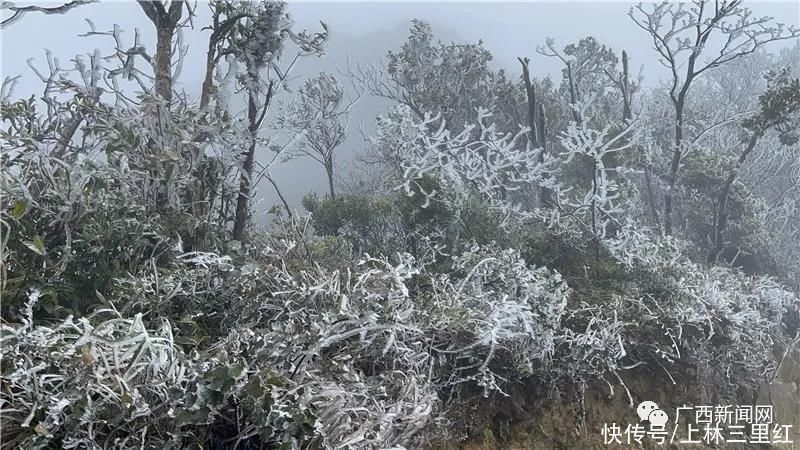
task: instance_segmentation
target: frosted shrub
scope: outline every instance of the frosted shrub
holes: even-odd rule
[[[627,355],[625,334],[634,326],[633,322],[624,321],[620,316],[626,316],[621,312],[625,307],[621,298],[617,297],[608,305],[594,306],[586,304],[571,310],[565,319],[566,325],[559,340],[558,364],[546,375],[563,384],[574,385],[584,388],[589,384],[601,381],[609,385],[612,395],[617,381],[621,382],[620,371],[635,367],[625,360]]]
[[[528,362],[554,353],[561,363],[540,375],[582,384],[600,381],[612,385],[615,379],[621,383],[620,371],[648,364],[663,368],[693,365],[708,377],[722,377],[730,386],[753,383],[775,370],[774,345],[787,339],[786,317],[798,308],[797,296],[767,277],[750,277],[728,268],[706,267],[689,259],[685,243],[636,226],[632,221],[619,222],[629,207],[619,195],[623,186],[616,175],[629,172],[624,168],[607,168],[603,156],[631,147],[631,128],[611,137],[609,127],[599,132],[573,123],[561,138],[563,161],[551,157],[538,164],[535,153],[517,143],[514,136],[501,135],[485,124],[489,113],[479,114],[478,124],[452,136],[438,119],[427,117],[414,129],[407,120],[401,121],[403,132],[393,134],[405,172],[402,189],[410,195],[422,194],[431,202],[459,203],[459,194],[470,190],[520,224],[527,220],[541,221],[560,239],[579,249],[585,246],[587,236],[611,256],[609,263],[619,268],[625,282],[614,288],[598,287],[590,292],[591,302],[578,296],[564,309],[560,326],[550,339],[549,327],[532,329],[544,348],[526,343],[512,352]],[[513,301],[515,296],[497,297],[482,291],[470,292],[460,287],[452,294],[471,311],[482,311],[481,321],[465,320],[461,327],[474,326],[469,332],[477,338],[466,351],[487,348],[489,353],[471,357],[470,363],[456,369],[494,389],[496,374],[487,369],[500,341],[518,342],[520,330],[527,330],[527,317],[536,317],[541,324],[541,313]],[[576,195],[551,181],[561,166],[579,154],[594,159],[595,179],[591,191]],[[509,194],[527,184],[551,188],[560,202],[555,208],[527,210]],[[498,250],[483,261],[474,261],[476,274],[499,272],[493,264],[504,250]],[[434,177],[445,192],[427,192],[416,182],[424,176]],[[498,274],[495,282],[515,285]],[[445,283],[436,292],[447,292]],[[600,263],[599,247],[595,262]]]
[[[453,367],[453,376],[457,379],[459,374],[467,379],[477,376],[483,376],[487,391],[501,388],[495,385],[491,371],[496,365],[522,376],[533,373],[534,368],[551,359],[560,333],[560,322],[565,311],[569,289],[559,275],[545,268],[530,268],[515,250],[484,249],[475,246],[453,260],[454,277],[439,281],[440,285],[436,290],[444,293],[444,298],[439,301],[437,315],[441,317],[456,317],[460,318],[440,328],[454,334],[449,336],[453,343],[444,353],[455,353],[458,359],[472,363]],[[455,348],[462,340],[469,344],[459,349]]]
[[[732,387],[738,384],[753,384],[775,370],[774,346],[793,334],[790,322],[800,307],[800,299],[772,278],[764,276],[749,276],[738,271],[720,267],[704,267],[689,260],[680,251],[681,243],[665,239],[655,239],[643,233],[637,232],[611,245],[612,252],[637,278],[637,308],[641,313],[637,328],[641,330],[634,342],[644,348],[649,346],[654,359],[669,363],[689,363],[698,367],[709,379],[720,380]],[[659,331],[658,335],[667,337],[661,342],[648,337],[648,330]]]
[[[476,124],[468,126],[457,134],[453,134],[446,128],[446,124],[441,118],[428,115],[420,122],[416,123],[410,119],[410,113],[407,108],[399,107],[397,112],[379,122],[378,142],[391,144],[396,152],[396,158],[403,173],[403,184],[398,188],[411,197],[418,192],[425,198],[424,207],[435,201],[456,205],[468,192],[478,192],[495,209],[509,216],[520,207],[508,203],[506,196],[525,187],[542,185],[553,187],[553,178],[548,178],[554,160],[542,154],[543,149],[532,149],[525,139],[527,128],[522,128],[515,134],[502,133],[491,121],[491,112],[479,108]],[[446,192],[427,191],[419,181],[426,175],[434,175],[441,183]],[[544,162],[538,162],[541,154]]]
[[[391,258],[366,256],[350,268],[331,270],[319,266],[292,272],[277,247],[236,279],[236,284],[249,287],[234,302],[225,321],[238,325],[220,344],[230,361],[246,360],[251,368],[268,368],[282,383],[281,391],[296,398],[298,409],[313,412],[311,441],[324,446],[389,447],[417,442],[421,433],[443,418],[442,390],[461,391],[467,396],[477,387],[487,395],[503,392],[503,387],[530,375],[549,362],[556,348],[569,289],[557,273],[528,266],[515,250],[473,247],[463,255],[454,257],[443,266],[433,264],[436,249],[419,261],[404,253]]]
[[[290,444],[294,447],[365,448],[415,447],[439,425],[456,426],[467,403],[482,396],[504,395],[516,384],[533,381],[556,387],[607,385],[612,392],[620,385],[625,389],[623,372],[643,364],[657,364],[676,377],[678,364],[693,364],[725,377],[731,384],[754,379],[774,368],[769,352],[782,324],[798,299],[769,278],[749,278],[726,269],[702,270],[677,254],[677,244],[659,243],[634,232],[626,243],[608,239],[611,250],[636,281],[625,283],[599,303],[584,301],[556,271],[527,264],[517,250],[474,245],[459,254],[445,256],[435,244],[418,260],[405,253],[343,262],[339,269],[301,264],[304,244],[277,237],[264,243],[257,258],[235,263],[240,257],[198,252],[176,254],[173,265],[150,274],[119,280],[108,307],[76,321],[71,318],[50,326],[34,324],[31,314],[37,295],[32,295],[22,324],[3,327],[3,425],[10,442],[25,446],[99,447],[107,442],[124,449],[156,444],[161,448],[180,448],[193,442]],[[110,306],[128,298],[122,314]],[[210,342],[196,330],[218,333]]]
[[[4,351],[2,381],[4,442],[23,448],[46,448],[56,443],[63,448],[94,448],[111,445],[122,449],[154,444],[164,448],[171,447],[175,426],[167,414],[182,402],[185,389],[199,377],[193,363],[174,345],[170,324],[165,321],[155,329],[146,327],[140,314],[130,319],[121,317],[113,309],[96,312],[95,326],[87,317],[75,321],[70,317],[53,327],[33,325],[31,316],[19,327],[3,325],[1,338]],[[38,294],[32,292],[29,303],[30,312]]]

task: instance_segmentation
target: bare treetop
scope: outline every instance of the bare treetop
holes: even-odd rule
[[[630,9],[629,15],[637,25],[651,35],[654,47],[662,57],[659,61],[672,71],[674,80],[672,90],[673,100],[677,98],[680,79],[690,80],[708,70],[745,55],[752,53],[761,46],[771,42],[800,37],[800,29],[792,26],[787,28],[781,23],[774,22],[772,17],[755,17],[749,9],[742,6],[742,0],[714,2],[711,9],[711,2],[704,0],[696,0],[689,4],[665,2],[654,5],[640,4]],[[718,45],[711,36],[723,38]],[[685,63],[685,75],[681,74]],[[707,56],[705,60],[700,59]]]

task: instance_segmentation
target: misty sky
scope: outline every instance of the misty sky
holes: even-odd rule
[[[644,83],[652,85],[667,75],[666,69],[658,64],[648,36],[631,21],[627,14],[632,4],[627,2],[495,3],[449,2],[364,3],[363,2],[290,2],[289,10],[298,27],[317,31],[321,19],[329,25],[331,34],[326,57],[302,61],[294,71],[299,76],[312,75],[322,70],[333,72],[345,66],[347,61],[372,61],[384,56],[387,50],[399,47],[407,36],[411,17],[430,21],[437,36],[446,41],[475,41],[482,39],[495,56],[494,67],[507,69],[512,77],[518,75],[517,55],[532,57],[534,75],[557,74],[560,69],[557,61],[536,54],[536,48],[551,36],[562,46],[591,34],[617,51],[628,50],[634,71],[643,66]],[[2,32],[2,76],[23,75],[15,91],[15,98],[41,93],[41,84],[25,63],[27,59],[34,58],[34,64],[43,64],[45,47],[65,63],[77,53],[90,53],[97,47],[106,55],[111,47],[107,38],[98,37],[86,38],[76,36],[89,30],[84,18],[90,18],[100,30],[110,30],[115,23],[126,30],[125,37],[132,41],[134,29],[139,27],[150,53],[153,48],[152,26],[136,3],[114,1],[84,6],[65,15],[44,15],[31,13]],[[185,41],[190,47],[177,87],[195,96],[199,91],[204,69],[203,59],[209,31],[199,31],[209,17],[207,4],[199,3],[197,9],[196,30],[186,30]],[[288,163],[271,172],[295,205],[306,191],[324,192],[326,184],[323,169],[306,160]],[[756,16],[768,15],[785,24],[800,25],[800,1],[780,2],[748,2]],[[367,130],[376,113],[387,107],[383,101],[365,98],[354,111],[356,122],[363,122]],[[364,141],[355,133],[346,142],[342,162]],[[274,203],[273,195],[265,184],[259,188],[265,198],[257,209],[266,210]],[[780,44],[772,47],[773,52],[780,48]]]

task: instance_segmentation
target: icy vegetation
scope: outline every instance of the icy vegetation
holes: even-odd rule
[[[665,31],[676,17],[731,36],[703,77],[692,68],[673,85],[701,80],[705,94],[740,89],[725,113],[697,90],[642,89],[628,72],[628,60],[589,37],[559,50],[551,40],[539,53],[565,62],[564,80],[536,79],[523,58],[521,79],[488,68],[491,53],[480,44],[437,44],[427,23],[415,20],[405,46],[389,53],[386,66],[351,71],[352,99],[332,74],[313,74],[298,92],[286,89],[305,58],[321,54],[329,32],[295,32],[284,3],[211,1],[207,72],[200,100],[175,94],[172,84],[182,61],[181,33],[191,31],[192,5],[141,1],[143,12],[159,29],[155,50],[91,26],[90,36],[112,40],[116,54],[79,56],[64,65],[48,53],[49,68],[34,72],[46,86],[42,97],[14,98],[11,78],[3,84],[2,139],[0,398],[1,448],[364,448],[421,448],[473,438],[487,418],[481,406],[514,403],[520,390],[545,399],[565,395],[582,400],[588,389],[641,401],[626,381],[637,374],[660,374],[677,386],[702,385],[715,399],[732,400],[774,376],[800,337],[800,247],[800,160],[796,133],[800,110],[797,45],[775,56],[761,47],[799,34],[751,17],[738,2],[725,3],[712,18],[701,8],[645,5],[630,12],[637,24],[653,35],[688,32],[694,26]],[[337,148],[346,139],[356,139],[348,125],[350,106],[361,95],[381,95],[397,103],[379,117],[349,183],[338,173]],[[330,191],[307,195],[301,212],[287,203],[271,173],[286,158],[315,159]],[[271,226],[264,230],[253,225],[251,204],[258,187],[277,193]],[[671,48],[667,38],[655,50],[675,60],[696,47]],[[714,70],[727,64],[746,75],[733,80]],[[271,114],[276,95],[286,97],[285,107]]]

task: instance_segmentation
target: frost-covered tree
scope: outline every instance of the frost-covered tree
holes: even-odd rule
[[[627,84],[622,77],[630,77],[618,69],[619,59],[612,49],[598,42],[594,37],[588,36],[575,43],[567,45],[561,50],[557,49],[554,40],[549,38],[545,45],[536,50],[542,55],[558,59],[563,64],[561,92],[566,98],[567,104],[571,112],[572,121],[579,124],[585,119],[581,114],[581,105],[587,104],[590,96],[595,99],[591,102],[593,110],[587,111],[599,124],[595,123],[594,126],[604,126],[603,121],[611,115],[612,108],[630,108],[630,98],[636,87],[635,81],[628,79]],[[618,98],[624,101],[617,103]],[[624,116],[624,112],[619,116]]]
[[[452,134],[440,118],[428,116],[422,122],[416,122],[407,114],[394,116],[400,122],[381,122],[377,138],[385,145],[391,146],[403,170],[402,188],[407,196],[423,196],[423,209],[432,203],[457,204],[467,196],[476,194],[485,199],[491,207],[507,219],[538,216],[540,212],[526,208],[524,200],[515,195],[527,186],[541,186],[552,192],[556,208],[555,215],[563,218],[562,226],[572,221],[580,233],[587,233],[595,240],[603,239],[614,230],[621,231],[624,225],[620,221],[627,211],[624,207],[627,201],[619,191],[623,188],[618,178],[629,172],[627,168],[608,165],[610,155],[630,148],[633,144],[631,127],[614,134],[609,126],[600,131],[573,122],[560,138],[560,145],[564,150],[557,155],[542,155],[542,149],[518,145],[529,130],[523,127],[516,135],[499,133],[495,124],[490,124],[491,114],[481,109],[476,125],[469,126],[459,133]],[[592,162],[593,176],[588,191],[575,195],[572,187],[561,182],[560,170],[578,156],[589,158]],[[430,190],[424,181],[429,175],[438,179],[438,189]]]
[[[745,144],[739,155],[735,165],[725,179],[720,190],[717,210],[714,222],[714,247],[710,257],[714,259],[718,258],[723,250],[724,244],[723,234],[728,218],[726,209],[731,187],[736,180],[741,168],[753,151],[760,138],[771,130],[775,131],[781,144],[788,145],[796,144],[799,138],[797,130],[800,125],[800,80],[789,75],[787,69],[779,73],[773,73],[768,76],[769,85],[766,92],[760,96],[758,113],[744,121],[745,136],[743,140]]]
[[[478,108],[488,108],[498,113],[509,111],[509,117],[503,117],[502,125],[513,129],[520,121],[516,116],[516,105],[520,100],[518,95],[509,95],[511,83],[502,70],[498,72],[491,69],[489,64],[493,57],[482,42],[474,43],[446,43],[436,41],[430,23],[414,18],[407,40],[399,50],[388,52],[385,69],[372,68],[360,71],[355,76],[374,95],[386,98],[409,107],[418,119],[423,119],[426,113],[439,114],[455,129],[475,121]]]
[[[344,90],[331,74],[323,73],[306,81],[298,93],[298,99],[282,111],[277,120],[277,126],[302,136],[301,142],[294,148],[290,148],[286,153],[286,158],[309,157],[322,165],[326,172],[330,196],[335,198],[335,171],[334,162],[336,149],[346,140],[349,123],[349,113],[354,101],[347,101]]]
[[[490,122],[491,113],[484,109],[479,109],[477,123],[469,125],[458,133],[453,133],[446,128],[446,122],[438,116],[426,115],[424,120],[417,122],[412,118],[410,109],[404,107],[396,117],[400,122],[383,122],[378,136],[392,145],[403,173],[401,188],[407,196],[421,195],[424,200],[423,208],[434,202],[457,203],[471,192],[478,193],[503,215],[508,217],[519,210],[519,204],[510,200],[515,192],[529,185],[542,185],[552,189],[558,188],[553,177],[548,176],[552,171],[553,158],[546,156],[540,161],[541,148],[537,149],[521,145],[529,129],[523,127],[515,134],[501,133],[495,124]],[[423,181],[425,176],[434,173],[438,179],[442,190],[427,190]]]
[[[696,89],[685,105],[685,125],[693,149],[683,160],[678,191],[682,203],[677,211],[684,219],[685,234],[701,249],[702,254],[715,260],[717,236],[725,242],[719,262],[744,267],[749,271],[763,271],[778,274],[774,258],[786,252],[770,245],[788,236],[783,232],[771,233],[772,224],[783,223],[783,219],[774,220],[781,214],[771,211],[786,201],[792,202],[792,167],[796,161],[796,144],[781,144],[778,132],[765,132],[755,143],[736,170],[736,181],[728,187],[726,231],[717,234],[720,194],[743,151],[751,134],[744,125],[760,110],[759,98],[768,88],[768,75],[792,66],[793,57],[780,57],[763,49],[711,70],[696,82]],[[666,173],[670,161],[656,149],[669,145],[673,138],[670,120],[672,106],[660,88],[648,93],[640,122],[647,130],[647,152],[635,164],[643,169],[641,189],[649,212],[648,222],[657,224],[661,184],[665,180],[653,177],[652,173]],[[788,56],[792,47],[781,52]]]
[[[800,30],[793,28],[786,29],[782,24],[776,23],[769,17],[756,17],[738,0],[711,3],[706,0],[698,0],[689,4],[664,2],[647,7],[641,4],[631,9],[629,15],[636,24],[649,34],[660,57],[659,62],[671,71],[669,94],[673,107],[674,132],[664,195],[663,228],[667,235],[673,232],[673,199],[682,159],[691,149],[689,143],[693,137],[686,134],[684,110],[693,85],[708,70],[721,66],[747,55],[772,42],[800,37]]]
[[[233,234],[236,239],[243,240],[251,217],[250,209],[251,195],[255,185],[255,153],[261,143],[259,134],[275,94],[282,89],[291,69],[300,57],[309,55],[320,54],[327,37],[327,29],[319,33],[309,34],[305,32],[295,33],[291,30],[292,24],[283,2],[244,2],[235,4],[237,9],[247,14],[247,19],[236,23],[228,37],[230,51],[243,67],[243,72],[238,76],[238,81],[247,95],[247,113],[246,128],[251,140],[241,155],[240,182],[233,228]],[[286,41],[292,41],[299,47],[296,53],[282,69],[279,65]]]
[[[615,153],[629,149],[633,146],[632,125],[615,135],[611,135],[611,125],[600,131],[586,127],[585,122],[573,122],[561,138],[561,145],[565,150],[562,155],[564,158],[561,164],[567,164],[575,157],[579,155],[590,159],[592,172],[590,187],[583,196],[579,194],[574,197],[568,194],[564,203],[572,208],[571,214],[586,217],[594,239],[595,257],[599,259],[599,241],[616,231],[621,231],[623,225],[620,221],[627,211],[624,207],[628,193],[620,192],[624,186],[617,180],[613,180],[614,174],[625,174],[629,169],[620,166],[607,167],[609,156]],[[584,212],[588,208],[588,213]]]
[[[204,79],[201,87],[200,110],[205,109],[211,101],[214,94],[219,92],[214,82],[218,67],[224,57],[232,54],[235,49],[225,45],[228,43],[228,37],[233,31],[236,24],[248,17],[249,13],[243,9],[239,9],[235,3],[224,0],[218,1],[209,1],[212,22],[208,27],[211,33],[208,39],[208,47],[206,53],[206,62]]]
[[[283,3],[212,1],[207,43],[202,91],[172,96],[168,104],[147,64],[152,60],[141,32],[126,40],[119,26],[105,32],[91,24],[87,37],[107,39],[114,47],[61,61],[49,51],[43,65],[29,64],[44,90],[29,98],[13,97],[14,77],[0,88],[0,393],[0,448],[314,448],[421,448],[495,433],[497,446],[512,447],[490,424],[531,419],[551,403],[581,431],[610,395],[633,406],[655,390],[681,403],[749,404],[765,386],[772,388],[798,356],[800,251],[791,239],[800,238],[800,166],[797,127],[800,104],[795,47],[778,56],[756,51],[717,63],[696,76],[685,99],[683,129],[692,153],[682,156],[675,216],[685,219],[685,237],[658,230],[659,211],[643,215],[639,191],[652,201],[671,162],[659,149],[674,142],[675,104],[658,86],[638,96],[623,55],[621,70],[607,48],[589,38],[558,52],[568,64],[561,91],[547,78],[535,78],[530,60],[521,58],[521,81],[512,83],[488,69],[489,51],[481,45],[436,44],[425,25],[416,24],[409,42],[390,59],[396,79],[378,78],[399,103],[378,116],[368,148],[386,176],[380,188],[305,197],[306,216],[294,211],[278,189],[287,214],[276,210],[268,230],[251,226],[249,200],[260,179],[267,178],[280,156],[315,155],[333,180],[337,147],[348,134],[344,91],[330,75],[312,76],[280,114],[270,115],[279,92],[289,90],[290,70],[303,56],[320,54],[328,33],[294,33]],[[699,29],[744,41],[733,53],[777,37],[743,12],[739,22],[704,20]],[[677,34],[693,33],[699,2],[692,12],[671,3],[654,9]],[[709,258],[721,235],[723,247],[754,253],[759,267],[730,267]],[[179,73],[182,20],[201,21],[187,2],[164,3],[162,9],[185,8],[173,36],[172,77]],[[543,437],[540,447],[591,447],[595,444]],[[700,55],[691,43],[668,34],[662,38],[682,48],[677,54]],[[49,11],[3,3],[7,14]],[[274,151],[272,161],[259,165],[255,157],[261,149]],[[755,34],[739,33],[742,23],[757,28]],[[236,94],[246,99],[245,111],[237,111]],[[572,170],[580,158],[591,170]],[[717,15],[736,3],[719,3]]]

